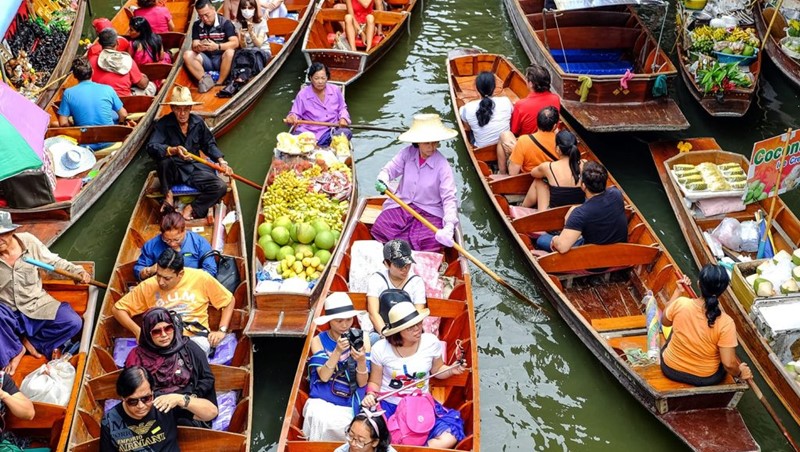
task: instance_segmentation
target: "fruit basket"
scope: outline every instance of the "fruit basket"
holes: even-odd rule
[[[788,56],[793,59],[800,60],[800,43],[798,43],[797,38],[787,36],[780,40],[780,47],[783,52]]]
[[[732,54],[716,51],[714,53],[720,63],[738,63],[739,66],[745,66],[749,65],[757,59],[758,50],[757,47],[754,51],[753,55],[747,56],[740,54]]]

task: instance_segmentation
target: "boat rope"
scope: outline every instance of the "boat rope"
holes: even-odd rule
[[[653,97],[660,97],[666,95],[668,90],[666,75],[661,74],[656,77],[652,90]]]
[[[557,21],[557,15],[554,11],[553,15],[554,21],[558,36],[560,46],[564,59],[565,66],[565,70],[568,74],[570,72],[569,65],[566,52],[564,46],[563,40],[561,34],[560,28]]]
[[[663,17],[656,48],[655,56],[653,62],[651,66],[651,72],[657,72],[656,68],[658,61],[659,54],[661,49],[660,46],[662,41],[663,33],[667,17],[669,6],[669,2],[665,2],[665,11]]]
[[[585,102],[588,97],[589,91],[592,86],[592,81],[590,76],[586,75],[582,75],[578,77],[578,81],[582,84],[581,85],[577,93],[580,95],[580,102]]]

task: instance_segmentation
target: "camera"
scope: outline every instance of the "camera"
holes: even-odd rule
[[[357,350],[361,350],[364,345],[363,330],[356,328],[350,328],[346,334],[346,337],[348,340],[352,349]]]

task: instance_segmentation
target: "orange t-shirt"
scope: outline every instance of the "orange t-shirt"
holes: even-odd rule
[[[549,156],[533,141],[529,135],[523,135],[518,140],[509,158],[512,163],[521,166],[521,172],[526,173],[531,171],[540,164],[546,162],[555,161]],[[553,156],[557,156],[555,141],[555,133],[537,131],[534,136]]]
[[[703,377],[710,376],[718,370],[721,361],[719,347],[737,347],[737,342],[735,326],[731,317],[724,312],[716,320],[713,326],[709,329],[704,306],[689,298],[679,297],[666,308],[664,316],[673,323],[671,338],[668,345],[663,353],[664,362],[672,369]]]

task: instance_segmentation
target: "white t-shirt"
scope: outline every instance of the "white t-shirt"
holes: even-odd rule
[[[502,96],[493,96],[492,99],[495,104],[492,116],[489,122],[482,127],[478,125],[478,120],[476,114],[481,100],[474,100],[461,107],[460,112],[461,119],[468,123],[473,133],[476,147],[481,147],[497,143],[501,133],[510,129],[510,121],[513,109],[513,105],[508,97]]]
[[[422,333],[418,349],[414,355],[404,358],[397,355],[389,342],[384,339],[374,344],[371,350],[371,363],[381,366],[383,371],[380,393],[390,392],[410,383],[427,377],[431,371],[434,359],[442,357],[442,348],[441,343],[435,335],[428,333]],[[424,392],[429,392],[428,379],[410,388],[399,393],[408,394],[418,389]],[[401,399],[395,395],[386,399],[389,403],[397,404]]]
[[[269,36],[267,35],[268,31],[266,21],[264,18],[262,21],[254,25],[253,34],[257,36],[263,33],[264,39],[260,48],[269,54],[271,53],[270,45],[268,41]],[[243,34],[246,48],[250,49],[255,48],[252,38],[245,28]],[[240,22],[237,20],[233,22],[238,33],[243,28]]]
[[[395,287],[390,282],[391,286],[387,286],[387,281],[391,281],[389,277],[388,270],[384,268],[370,275],[368,280],[367,297],[372,297],[379,298],[382,292],[390,288],[395,288],[404,290],[409,293],[411,299],[414,304],[427,305],[424,280],[418,276],[415,277],[413,270],[409,270],[408,278],[404,287]]]

